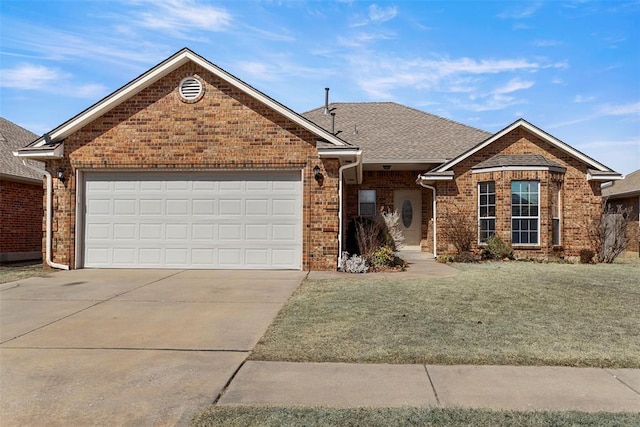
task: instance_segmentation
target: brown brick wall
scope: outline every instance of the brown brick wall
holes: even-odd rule
[[[454,167],[455,181],[437,183],[437,197],[438,209],[455,205],[476,221],[477,217],[477,182],[493,180],[496,182],[497,201],[496,210],[496,229],[501,238],[507,241],[511,241],[510,184],[512,180],[540,180],[540,247],[515,247],[517,257],[530,257],[578,256],[580,249],[591,247],[585,228],[588,215],[599,208],[601,198],[599,182],[588,182],[586,178],[586,165],[521,128],[515,130],[461,162]],[[498,154],[539,154],[567,169],[565,174],[545,171],[510,171],[472,174],[471,167]],[[555,181],[562,181],[561,247],[553,247],[551,237],[551,221],[549,184]],[[455,249],[438,234],[438,253],[452,253]],[[447,226],[439,216],[437,225],[439,229]],[[474,244],[475,251],[480,249]]]
[[[44,193],[43,186],[5,180],[0,180],[0,253],[29,252],[38,252],[42,250],[43,244],[43,197]]]
[[[303,222],[303,269],[320,270],[335,269],[337,256],[338,162],[334,160],[320,161],[315,147],[316,136],[195,64],[186,64],[84,127],[65,140],[65,160],[47,162],[51,173],[61,166],[72,177],[76,170],[108,169],[112,170],[135,169],[163,170],[186,169],[216,170],[287,169],[304,169]],[[75,265],[75,179],[69,179],[63,184],[54,178],[53,258],[55,262]],[[198,103],[185,103],[180,99],[177,88],[181,79],[195,74],[204,82],[205,94]],[[313,168],[318,164],[325,178],[321,188],[313,178]]]
[[[358,194],[359,190],[376,190],[376,202],[378,210],[383,209],[390,210],[394,210],[394,190],[422,190],[422,210],[421,214],[422,224],[422,245],[425,250],[431,250],[432,244],[430,229],[432,214],[432,191],[416,184],[416,180],[419,174],[426,171],[363,171],[363,180],[361,185],[350,185],[346,187],[345,196],[345,229],[349,221],[358,215]]]

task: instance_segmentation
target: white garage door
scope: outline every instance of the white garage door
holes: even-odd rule
[[[302,235],[301,172],[198,173],[85,173],[84,197],[86,206],[84,217],[84,266],[114,268],[208,268],[231,269],[301,269]]]

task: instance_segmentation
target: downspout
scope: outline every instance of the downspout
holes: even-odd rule
[[[356,167],[361,164],[362,158],[357,155],[356,157],[356,161],[352,163],[346,164],[340,167],[338,172],[339,178],[339,210],[338,215],[339,223],[338,246],[338,251],[337,268],[341,267],[340,266],[340,262],[342,254],[342,247],[343,225],[343,171],[350,168]]]
[[[432,200],[433,224],[433,252],[434,258],[437,258],[437,238],[436,229],[437,231],[436,222],[436,191],[435,187],[425,184],[419,178],[419,183],[422,187],[427,188],[432,190],[433,194]]]
[[[50,173],[44,169],[41,169],[26,162],[26,159],[22,159],[23,164],[27,167],[37,172],[45,175],[47,179],[46,211],[46,252],[45,261],[50,267],[65,270],[69,270],[69,266],[53,262],[51,257],[52,255],[52,228],[51,224],[52,218],[52,177]]]

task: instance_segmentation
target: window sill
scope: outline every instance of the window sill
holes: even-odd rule
[[[516,250],[540,250],[541,248],[541,246],[536,244],[537,245],[528,245],[518,244],[516,245],[512,245],[512,248]]]

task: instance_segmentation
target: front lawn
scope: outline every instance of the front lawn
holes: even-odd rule
[[[24,262],[22,263],[12,263],[0,265],[0,284],[14,281],[31,277],[43,276],[43,275],[51,273],[53,271],[43,269],[42,262]]]
[[[342,427],[355,426],[385,427],[390,426],[433,426],[444,427],[463,426],[486,427],[515,426],[544,427],[580,426],[607,427],[637,426],[640,422],[640,414],[616,413],[553,412],[549,411],[532,412],[497,411],[473,409],[405,408],[367,408],[345,409],[318,408],[282,407],[219,407],[214,406],[200,414],[192,423],[194,427],[217,426],[303,426],[307,427],[320,426],[338,426]]]
[[[640,263],[604,265],[544,264],[525,262],[498,262],[479,264],[456,264],[462,271],[456,277],[388,280],[382,279],[362,280],[362,276],[304,282],[279,314],[250,356],[254,360],[372,363],[548,365],[640,368]]]

